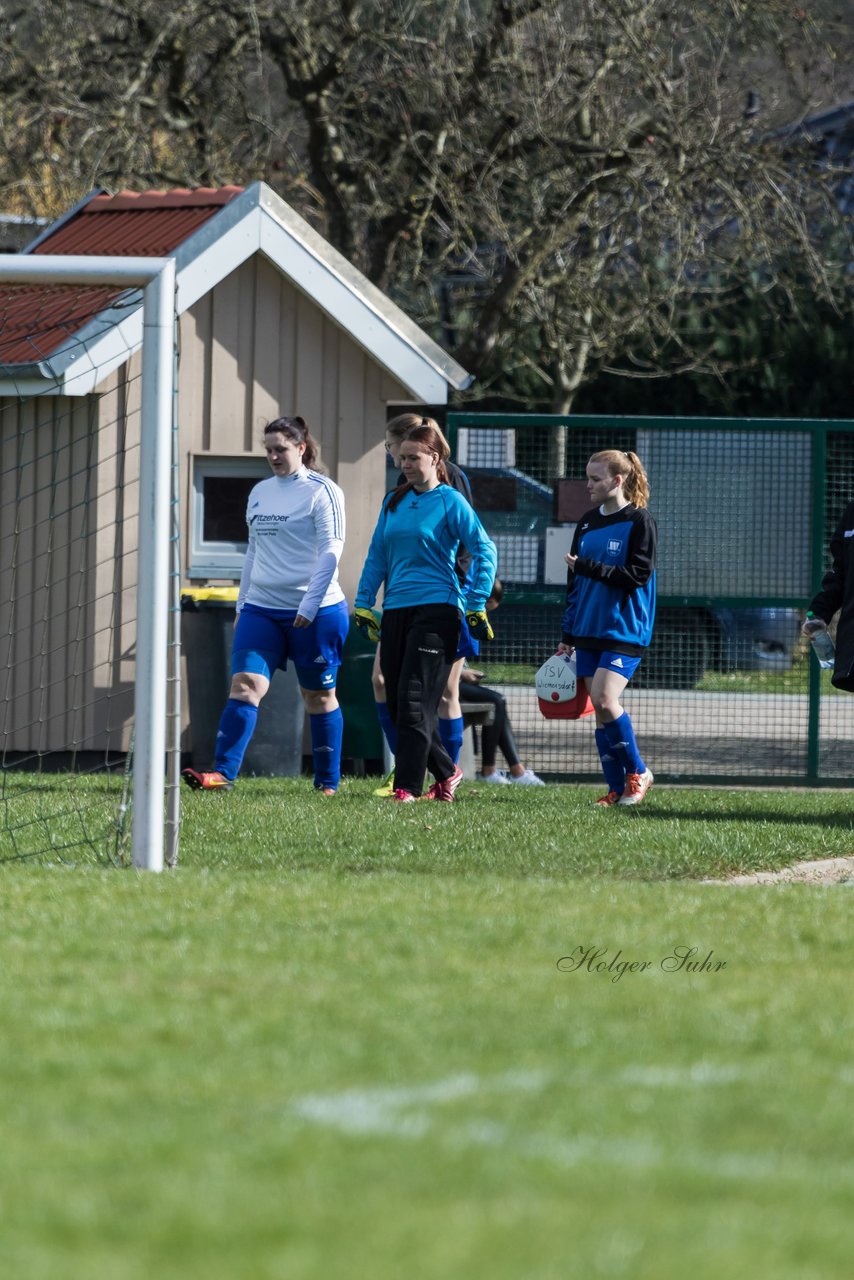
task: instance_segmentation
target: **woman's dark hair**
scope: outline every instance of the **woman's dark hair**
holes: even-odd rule
[[[290,417],[283,416],[268,423],[264,429],[264,435],[275,432],[281,433],[294,444],[304,444],[305,448],[302,457],[303,465],[310,470],[321,472],[325,470],[319,460],[319,444],[312,436],[304,419],[299,416]]]
[[[494,601],[496,605],[500,605],[503,598],[504,590],[503,583],[497,576],[494,580],[488,599]]]
[[[450,458],[450,447],[442,432],[432,419],[421,418],[420,425],[414,426],[403,435],[401,444],[410,442],[419,445],[424,451],[438,454],[437,476],[440,483],[448,484],[448,475],[445,463]],[[408,481],[396,487],[386,509],[393,512],[402,499],[414,486],[413,482]]]

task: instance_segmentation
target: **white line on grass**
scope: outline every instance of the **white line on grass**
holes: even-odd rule
[[[473,1074],[462,1074],[420,1086],[405,1086],[346,1091],[324,1095],[307,1095],[291,1104],[295,1113],[305,1119],[324,1124],[351,1133],[382,1133],[408,1137],[420,1136],[433,1126],[433,1118],[429,1112],[402,1114],[412,1107],[441,1104],[490,1092],[506,1093],[519,1091],[540,1092],[550,1078],[542,1072],[518,1073],[505,1073],[488,1081]]]
[[[566,1078],[545,1072],[513,1072],[485,1078],[469,1072],[417,1086],[399,1086],[306,1095],[291,1102],[292,1113],[304,1121],[328,1127],[349,1135],[384,1136],[414,1140],[432,1133],[454,1149],[480,1147],[500,1150],[523,1159],[543,1160],[566,1170],[594,1161],[625,1169],[648,1170],[665,1166],[681,1168],[690,1173],[740,1180],[758,1179],[812,1184],[820,1177],[829,1184],[854,1186],[854,1166],[851,1162],[818,1168],[809,1161],[799,1160],[790,1153],[760,1152],[709,1153],[683,1147],[674,1152],[649,1139],[611,1138],[578,1134],[568,1138],[544,1133],[518,1134],[502,1123],[485,1119],[455,1124],[450,1132],[443,1131],[439,1108],[444,1104],[487,1095],[542,1091],[551,1083],[573,1088],[633,1087],[702,1088],[764,1077],[763,1073],[701,1062],[685,1069],[668,1066],[627,1068],[610,1079],[600,1074]]]

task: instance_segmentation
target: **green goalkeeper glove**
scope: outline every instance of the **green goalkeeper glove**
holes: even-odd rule
[[[466,612],[466,620],[471,636],[475,639],[481,641],[490,641],[494,639],[494,632],[489,622],[486,612],[482,609],[481,611]]]
[[[355,624],[362,634],[372,643],[377,644],[380,639],[379,617],[370,609],[356,607],[354,611],[354,620]]]

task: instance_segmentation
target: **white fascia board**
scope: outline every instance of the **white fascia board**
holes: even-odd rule
[[[270,216],[265,214],[261,226],[260,249],[287,278],[322,309],[326,314],[421,403],[443,404],[447,403],[448,387],[446,379],[325,263]]]
[[[260,249],[261,210],[256,206],[245,212],[238,222],[223,234],[213,240],[184,265],[180,247],[177,253],[177,314],[182,314],[208,293]],[[187,244],[195,247],[205,231],[204,227]],[[211,220],[210,227],[212,232],[216,230],[217,218]]]
[[[141,348],[143,336],[143,309],[141,303],[138,308],[128,314],[124,320],[111,326],[95,339],[89,342],[81,343],[80,350],[71,353],[69,363],[60,377],[60,393],[71,396],[85,396],[91,392],[115,370],[127,362],[135,352]],[[46,368],[50,369],[50,358],[43,362]]]

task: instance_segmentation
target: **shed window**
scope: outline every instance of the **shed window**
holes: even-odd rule
[[[189,578],[239,578],[247,546],[245,514],[248,495],[254,485],[271,474],[265,459],[245,458],[194,458],[191,524],[192,533]]]

